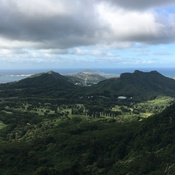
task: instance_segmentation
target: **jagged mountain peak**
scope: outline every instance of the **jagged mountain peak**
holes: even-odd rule
[[[124,78],[127,77],[125,78],[129,77],[127,78],[131,77],[135,78],[140,77],[152,77],[153,78],[155,76],[165,77],[157,71],[155,70],[149,72],[145,72],[138,70],[136,70],[132,73],[122,73],[120,76],[120,78]]]

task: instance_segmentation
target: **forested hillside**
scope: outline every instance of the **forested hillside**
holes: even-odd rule
[[[165,77],[156,72],[145,73],[137,71],[132,74],[123,74],[119,79],[105,80],[96,85],[89,87],[77,86],[61,75],[54,72],[50,72],[33,76],[15,83],[10,83],[1,85],[0,96],[0,174],[7,175],[94,175],[171,175],[175,174],[175,153],[174,155],[175,145],[174,141],[175,135],[175,109],[173,88],[174,86],[174,80]],[[123,87],[129,88],[133,85],[135,91],[139,92],[141,87],[145,87],[142,92],[149,96],[141,100],[143,96],[140,96],[139,100],[126,96],[126,98],[118,98],[119,87]],[[142,85],[137,85],[139,80]],[[105,88],[109,89],[109,94]],[[124,92],[122,88],[120,92]],[[100,94],[104,91],[106,93]],[[121,95],[128,95],[122,93]]]
[[[154,116],[150,118],[140,121],[126,122],[120,123],[113,119],[96,119],[84,117],[78,117],[53,116],[43,117],[33,114],[32,116],[26,113],[16,114],[7,120],[8,114],[6,116],[3,120],[7,126],[1,129],[0,160],[0,173],[5,175],[18,174],[34,175],[47,174],[55,175],[57,174],[78,175],[91,174],[96,175],[103,174],[118,175],[135,174],[140,175],[147,174],[151,175],[174,174],[175,172],[174,156],[175,118],[175,105],[172,105],[160,114]]]
[[[169,78],[162,75],[156,71],[146,72],[136,71],[133,73],[125,73],[121,74],[120,78],[115,78],[109,79],[102,81],[96,85],[91,89],[91,93],[104,95],[105,96],[113,96],[117,97],[123,95],[121,96],[131,97],[135,99],[140,99],[142,100],[152,98],[159,95],[163,95],[174,96],[175,92],[175,80]]]
[[[140,101],[144,100],[153,99],[158,96],[175,96],[175,80],[164,76],[159,73],[155,71],[147,72],[136,71],[133,73],[124,73],[118,78],[111,78],[101,81],[97,84],[93,84],[93,80],[87,83],[92,85],[90,86],[84,86],[80,80],[80,85],[77,85],[78,80],[75,82],[68,77],[52,71],[44,73],[37,74],[25,79],[21,80],[18,82],[9,83],[0,85],[0,97],[8,97],[6,96],[15,97],[19,96],[24,97],[28,97],[32,96],[39,97],[44,97],[59,98],[59,97],[72,99],[77,98],[87,98],[88,96],[92,96],[95,98],[103,97],[112,99],[117,98],[120,96],[126,96],[127,98],[131,98],[136,101],[140,100]]]

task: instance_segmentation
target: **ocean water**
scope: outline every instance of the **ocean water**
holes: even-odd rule
[[[137,68],[139,69],[133,68],[99,68],[93,69],[82,69],[78,68],[80,69],[52,69],[52,70],[61,74],[71,74],[81,72],[85,70],[89,70],[97,72],[101,74],[107,74],[115,76],[120,76],[121,73],[125,73],[127,72],[131,73],[135,71],[135,70],[139,70],[145,72],[147,72],[155,70],[167,77],[174,78],[175,78],[175,68]],[[4,70],[0,70],[0,83],[4,83],[18,81],[22,79],[26,78],[34,74],[39,73],[51,71],[48,69],[17,69],[2,69]]]

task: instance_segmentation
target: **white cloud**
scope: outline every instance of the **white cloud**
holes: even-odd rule
[[[31,17],[37,17],[38,15],[44,17],[42,18],[47,17],[45,18],[58,15],[66,15],[70,13],[72,11],[71,6],[68,2],[67,0],[62,1],[52,0],[38,0],[40,1],[32,0],[24,0],[26,1],[18,0],[19,1],[14,0],[8,3],[10,3],[15,4],[19,12],[24,15]]]
[[[175,18],[174,14],[168,17],[163,16],[167,19],[163,21],[160,21],[163,17],[158,14],[157,14],[152,10],[140,12],[142,11],[128,11],[119,7],[112,7],[107,3],[102,3],[97,7],[101,20],[105,23],[102,25],[108,26],[111,32],[109,33],[108,37],[106,37],[108,42],[108,38],[111,41],[125,41],[130,42],[151,43],[161,43],[169,41],[167,40],[171,41],[172,36],[174,36],[175,26],[174,24]],[[171,29],[168,32],[167,29]]]
[[[153,10],[145,10],[141,11],[133,10],[129,10],[123,7],[120,1],[116,1],[120,3],[118,4],[113,1],[109,1],[105,0],[101,1],[94,0],[86,1],[88,0],[83,1],[77,0],[73,1],[67,0],[63,1],[51,0],[36,1],[32,0],[17,0],[19,1],[9,0],[4,1],[0,0],[0,15],[4,17],[1,21],[0,26],[0,36],[5,41],[0,41],[0,47],[6,46],[13,47],[17,42],[17,45],[25,45],[28,47],[43,49],[51,49],[49,48],[61,49],[92,45],[111,47],[115,44],[117,48],[128,47],[134,42],[147,43],[155,43],[174,42],[175,39],[171,39],[175,36],[175,14],[164,15],[157,13]],[[130,1],[125,1],[126,5],[130,3]]]
[[[36,0],[0,0],[0,14],[1,18],[0,25],[0,58],[5,57],[20,57],[24,59],[38,59],[45,60],[53,58],[59,60],[62,55],[71,55],[80,57],[87,56],[93,56],[93,59],[100,57],[114,57],[110,49],[124,49],[132,47],[136,45],[145,45],[166,44],[175,42],[175,15],[172,10],[164,9],[175,3],[175,0],[146,0],[141,1],[139,0],[116,0],[73,0],[75,1],[69,0]],[[67,59],[66,56],[62,59]]]

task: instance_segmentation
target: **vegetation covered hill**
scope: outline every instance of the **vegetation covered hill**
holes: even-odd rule
[[[175,94],[175,80],[171,79],[162,75],[156,71],[146,72],[136,71],[133,73],[125,73],[121,74],[120,78],[113,78],[102,81],[96,85],[92,87],[91,88],[91,93],[94,94],[100,94],[106,96],[122,96],[131,97],[134,99],[144,99],[153,98],[159,95],[163,95],[174,96]]]
[[[60,89],[71,88],[73,87],[73,84],[68,82],[68,79],[64,76],[63,76],[58,73],[52,71],[48,71],[50,72],[37,74],[31,76],[31,77],[21,80],[13,85],[14,87],[23,88],[42,88],[51,88],[55,87]]]
[[[112,78],[101,81],[99,80],[104,78],[98,76],[100,75],[95,76],[95,74],[89,73],[88,74],[80,73],[82,76],[88,76],[92,78],[96,81],[96,77],[100,82],[91,86],[87,86],[87,87],[75,85],[75,82],[80,83],[82,86],[85,77],[82,80],[81,77],[74,77],[74,80],[69,77],[64,76],[51,71],[46,73],[37,74],[30,77],[22,80],[18,82],[3,84],[0,85],[0,97],[6,97],[31,96],[31,95],[36,97],[43,96],[51,97],[76,98],[86,98],[89,96],[96,98],[102,97],[109,98],[113,98],[117,99],[119,96],[123,96],[130,97],[134,100],[154,99],[155,97],[163,95],[175,97],[175,80],[164,76],[157,72],[156,71],[148,72],[135,71],[134,73],[125,73],[121,74],[120,78]],[[93,81],[91,78],[91,84]],[[88,85],[89,83],[85,84]]]
[[[65,77],[68,77],[74,84],[78,84],[86,86],[95,84],[99,83],[99,82],[104,80],[107,79],[106,77],[101,75],[97,72],[92,71],[88,70],[85,70],[85,71],[74,74],[67,76]]]
[[[116,79],[105,80],[97,84],[90,87],[75,86],[70,80],[63,76],[54,72],[49,72],[33,76],[15,83],[4,84],[0,86],[0,174],[7,175],[112,175],[175,175],[175,156],[174,152],[175,148],[175,104],[172,104],[174,93],[174,80],[165,77],[155,71],[147,73],[136,71],[132,74],[128,73],[122,74],[120,78]],[[135,96],[141,99],[152,98],[157,97],[152,100],[139,102],[134,100]],[[122,100],[115,98],[120,95],[124,95],[133,98]],[[161,95],[169,95],[173,97],[166,97]]]
[[[1,84],[0,87],[1,91],[0,94],[2,97],[5,96],[10,96],[14,97],[19,96],[38,96],[62,97],[66,97],[67,95],[70,96],[75,88],[75,85],[69,81],[66,77],[61,75],[58,73],[51,71],[50,72],[42,73],[33,75],[30,77],[24,79],[17,82],[9,83],[5,84]]]

